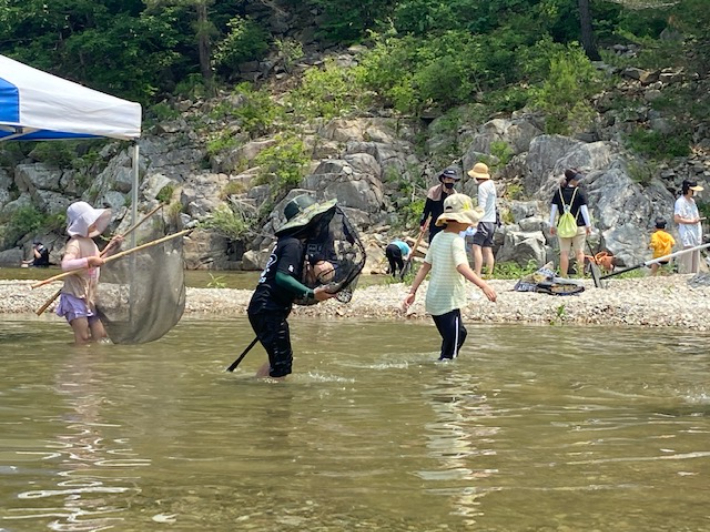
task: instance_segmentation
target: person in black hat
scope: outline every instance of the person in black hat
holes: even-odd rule
[[[22,263],[23,267],[47,267],[50,265],[49,254],[49,250],[43,245],[41,241],[35,239],[33,242],[33,257],[31,260],[23,261]]]
[[[293,353],[290,340],[290,332],[287,318],[291,311],[294,301],[299,298],[310,299],[318,302],[326,300],[335,296],[325,291],[325,285],[312,289],[303,284],[306,259],[304,246],[306,239],[311,235],[314,219],[335,206],[335,201],[318,204],[310,195],[302,194],[293,198],[284,208],[285,224],[276,232],[277,242],[259,279],[257,287],[250,301],[247,312],[250,323],[257,337],[268,354],[268,361],[257,372],[257,377],[284,378],[292,372]]]
[[[702,245],[702,232],[701,219],[694,195],[704,190],[696,181],[684,180],[682,184],[680,197],[676,200],[674,210],[674,222],[678,224],[679,240],[685,250]],[[700,269],[700,250],[695,250],[683,254],[678,257],[679,273],[698,273]]]
[[[425,204],[420,223],[420,231],[424,231],[428,219],[429,221],[429,244],[438,232],[441,231],[441,227],[436,226],[435,222],[444,211],[444,200],[452,194],[456,194],[455,185],[461,179],[456,169],[449,167],[440,173],[438,177],[440,184],[433,186],[428,190]]]

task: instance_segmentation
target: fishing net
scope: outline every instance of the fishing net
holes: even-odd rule
[[[308,226],[308,235],[305,244],[304,284],[310,288],[315,288],[325,285],[328,292],[336,295],[336,299],[343,303],[348,303],[352,298],[360,274],[365,265],[366,253],[357,231],[341,208],[336,203],[332,208],[315,216]],[[314,300],[296,300],[296,304],[315,304]]]
[[[184,311],[186,291],[184,281],[183,247],[182,238],[178,237],[141,250],[104,265],[101,269],[101,276],[97,294],[97,311],[110,339],[117,344],[139,344],[151,342],[160,338],[179,322]],[[154,223],[151,237],[143,240],[150,241],[158,239],[166,233],[165,228]]]

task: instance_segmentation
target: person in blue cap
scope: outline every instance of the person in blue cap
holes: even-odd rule
[[[428,226],[429,230],[429,244],[435,235],[443,229],[434,223],[444,211],[444,202],[450,195],[458,193],[455,189],[455,184],[460,181],[460,177],[456,169],[449,167],[440,173],[438,177],[440,184],[433,186],[428,190],[425,204],[420,223],[420,231],[424,231],[427,220],[431,220]]]

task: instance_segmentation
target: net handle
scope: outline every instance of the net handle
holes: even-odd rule
[[[104,259],[104,264],[108,263],[141,250],[151,247],[185,235],[194,229],[187,229],[176,233],[172,234],[125,251],[116,254]],[[75,274],[75,270],[59,274],[34,284],[30,287],[34,289]],[[82,270],[88,269],[87,267]]]

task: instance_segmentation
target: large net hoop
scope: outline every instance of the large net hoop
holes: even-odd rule
[[[101,268],[101,278],[98,289],[96,306],[100,318],[111,340],[117,344],[139,344],[146,343],[159,339],[178,323],[185,309],[186,290],[184,282],[183,239],[178,237],[139,251],[113,262],[107,263]],[[165,235],[165,228],[155,227],[163,224],[154,224],[152,238],[146,240],[153,240],[160,229]]]
[[[309,224],[309,235],[305,243],[305,275],[304,284],[310,288],[315,288],[325,285],[328,292],[335,294],[338,301],[348,303],[352,298],[360,274],[364,267],[366,259],[365,248],[354,225],[350,222],[343,210],[336,204],[330,209],[314,218]],[[296,300],[297,304],[313,304],[314,300]]]

